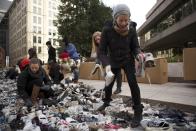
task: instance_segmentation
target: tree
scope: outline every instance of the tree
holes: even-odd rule
[[[111,8],[105,6],[101,1],[97,0],[61,0],[62,4],[62,5],[59,6],[59,13],[57,17],[58,20],[55,22],[58,29],[59,34],[63,39],[63,36],[67,36],[70,42],[72,42],[76,45],[77,49],[83,57],[84,56],[90,56],[91,48],[91,37],[93,33],[94,32],[98,30],[101,31],[105,21],[109,19],[112,19]],[[62,43],[59,45],[61,45],[60,50],[64,48]]]

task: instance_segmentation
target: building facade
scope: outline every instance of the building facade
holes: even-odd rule
[[[57,28],[55,27],[53,22],[57,19],[56,17],[58,13],[58,6],[61,2],[58,0],[14,0],[8,11],[9,19],[9,52],[10,64],[13,65],[17,63],[21,58],[28,57],[28,49],[33,47],[36,49],[38,56],[39,59],[46,63],[48,58],[48,52],[47,47],[45,43],[49,40],[50,40],[52,44],[56,49],[59,45],[57,42],[58,37]]]
[[[9,53],[8,40],[8,16],[6,13],[2,19],[1,17],[0,28],[0,47],[4,49],[5,53],[5,55],[7,55],[8,57]]]
[[[192,47],[196,46],[196,0],[157,0],[157,2],[147,14],[146,16],[146,20],[142,26],[137,30],[140,42],[141,47],[146,51],[157,52],[155,53],[162,54],[160,53],[167,55],[172,54],[176,52],[181,52],[184,47]]]

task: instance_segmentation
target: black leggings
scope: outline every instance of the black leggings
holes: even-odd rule
[[[121,68],[124,69],[128,82],[131,92],[133,103],[135,105],[140,105],[141,103],[141,99],[139,86],[138,86],[135,74],[135,69],[134,64],[130,63],[132,62],[128,62],[125,64],[120,68],[114,68],[111,69],[114,74],[115,74],[115,78],[114,79],[110,85],[105,87],[105,95],[104,102],[109,103],[112,99],[111,100],[112,90],[113,86],[118,72],[122,69]]]

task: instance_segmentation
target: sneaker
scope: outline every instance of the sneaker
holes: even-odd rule
[[[114,94],[118,94],[122,92],[121,91],[120,89],[116,89],[114,92]]]
[[[109,104],[105,103],[96,110],[98,111],[104,111],[106,107],[111,106]]]

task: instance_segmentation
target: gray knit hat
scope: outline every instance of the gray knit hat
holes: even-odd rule
[[[113,9],[113,18],[116,19],[119,15],[123,15],[124,14],[129,15],[130,18],[131,15],[130,10],[128,6],[124,4],[120,4],[116,5]]]

